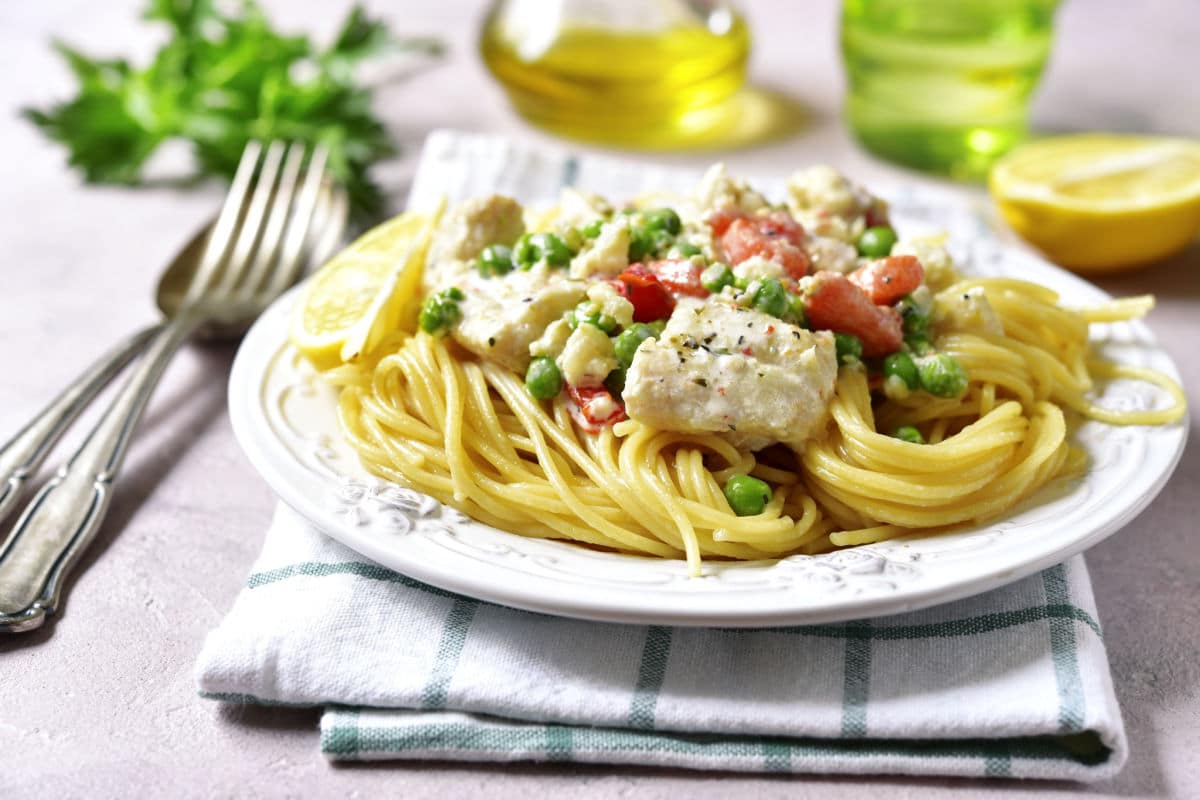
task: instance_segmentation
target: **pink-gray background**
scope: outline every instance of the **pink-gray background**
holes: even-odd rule
[[[258,549],[274,500],[237,448],[224,411],[226,376],[233,348],[187,348],[169,370],[133,443],[108,521],[72,583],[61,618],[35,634],[0,640],[0,797],[370,797],[663,797],[922,797],[1200,797],[1200,579],[1200,459],[1193,406],[1191,441],[1175,476],[1157,501],[1129,528],[1091,550],[1088,559],[1132,750],[1131,762],[1115,781],[1092,787],[1005,782],[774,778],[632,769],[428,764],[332,767],[317,753],[316,712],[226,708],[196,697],[190,669],[203,637],[231,604]],[[47,47],[48,36],[62,37],[89,52],[146,53],[156,40],[135,22],[141,0],[57,0],[0,6],[0,421],[0,438],[8,435],[107,344],[155,317],[151,297],[158,269],[219,202],[219,187],[194,191],[85,188],[64,166],[64,154],[15,116],[18,107],[63,97],[72,82]],[[1034,110],[1042,128],[1138,130],[1199,136],[1200,13],[1193,0],[1068,0],[1060,11],[1056,47]],[[843,86],[836,46],[836,1],[742,0],[755,37],[751,77],[805,104],[809,127],[785,142],[721,156],[735,172],[783,171],[818,160],[835,163],[865,181],[924,178],[877,162],[854,148],[837,117]],[[394,198],[401,200],[423,135],[433,127],[454,127],[549,141],[515,117],[475,56],[474,41],[482,2],[368,2],[402,31],[438,35],[450,45],[448,57],[417,80],[388,89],[379,108],[405,153],[381,172]],[[1188,253],[1147,271],[1099,282],[1113,293],[1155,292],[1160,303],[1149,322],[1183,372],[1186,389],[1200,389],[1200,244]],[[281,25],[328,33],[346,11],[342,3],[273,0],[263,3]],[[981,189],[961,189],[965,201],[983,202]],[[699,164],[712,157],[687,155],[670,160]]]

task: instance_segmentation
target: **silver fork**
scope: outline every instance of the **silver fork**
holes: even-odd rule
[[[298,280],[306,257],[332,248],[344,233],[346,204],[344,191],[327,180],[324,171],[328,152],[318,147],[304,170],[305,148],[274,141],[266,150],[255,141],[245,149],[221,211],[208,234],[197,268],[172,304],[174,311],[163,325],[140,335],[150,337],[142,357],[104,415],[71,459],[46,483],[24,509],[0,549],[0,632],[20,632],[37,628],[57,607],[65,576],[98,531],[110,501],[112,484],[119,472],[134,429],[169,360],[187,338],[200,329],[227,335],[239,335],[275,297]],[[159,291],[160,306],[169,277],[169,270]],[[112,360],[123,357],[119,347]]]

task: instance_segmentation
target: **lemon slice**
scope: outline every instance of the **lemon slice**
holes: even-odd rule
[[[1149,264],[1184,248],[1200,231],[1200,143],[1189,140],[1100,134],[1086,134],[1047,139],[1022,146],[997,162],[990,174],[990,189],[1002,216],[1022,236],[1061,265],[1082,272],[1104,272]]]
[[[290,334],[292,344],[319,369],[324,370],[355,360],[372,349],[385,335],[394,330],[415,331],[419,305],[417,301],[426,251],[441,210],[431,215],[408,213],[402,214],[368,231],[324,265],[308,282],[293,316]]]

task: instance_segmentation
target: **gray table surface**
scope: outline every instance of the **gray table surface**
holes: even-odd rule
[[[34,634],[0,640],[0,797],[295,796],[592,797],[867,797],[884,793],[902,797],[1199,796],[1195,757],[1200,748],[1200,545],[1194,536],[1200,503],[1199,413],[1193,405],[1191,442],[1170,485],[1137,521],[1090,552],[1088,559],[1133,752],[1119,777],[1097,786],[888,778],[771,778],[620,768],[553,766],[466,766],[444,763],[331,766],[317,751],[316,712],[226,707],[197,698],[190,671],[202,639],[231,605],[257,553],[274,499],[236,446],[223,405],[232,347],[188,347],[171,366],[137,435],[102,533],[80,566],[59,619]],[[141,0],[57,2],[0,5],[0,375],[0,435],[12,431],[106,345],[155,317],[149,296],[159,268],[220,200],[220,188],[128,190],[86,187],[64,167],[64,154],[15,117],[16,108],[65,95],[72,82],[46,45],[51,35],[106,53],[148,52],[156,38],[134,22]],[[1200,135],[1196,82],[1200,20],[1193,0],[1071,0],[1059,11],[1057,44],[1034,110],[1042,129],[1112,129]],[[863,180],[927,180],[870,158],[853,146],[837,118],[843,83],[836,53],[836,2],[742,2],[756,36],[752,77],[805,105],[808,124],[786,140],[721,156],[736,171],[785,170],[817,161],[836,163]],[[434,126],[498,132],[533,141],[553,141],[517,119],[475,56],[474,36],[482,2],[423,3],[376,0],[368,5],[404,30],[437,34],[451,45],[450,54],[419,81],[388,88],[379,106],[405,154],[380,171],[393,198],[403,199],[421,138]],[[1176,360],[1193,395],[1200,386],[1200,245],[1146,271],[1098,281],[1113,293],[1154,292],[1160,301],[1149,323]],[[344,4],[274,0],[265,5],[285,25],[328,33]],[[699,165],[710,156],[637,156]],[[986,202],[981,189],[961,188],[965,201]]]

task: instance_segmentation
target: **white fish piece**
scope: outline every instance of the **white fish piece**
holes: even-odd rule
[[[431,242],[423,281],[425,292],[430,293],[455,283],[464,270],[463,263],[472,265],[484,247],[495,244],[510,246],[524,233],[523,209],[517,201],[509,197],[494,194],[484,197],[471,199],[457,205],[444,216]]]
[[[755,310],[711,300],[705,303],[679,303],[660,338],[647,340],[639,348],[628,371],[623,395],[629,417],[659,429],[696,433],[717,433],[737,446],[756,450],[779,441],[798,450],[825,425],[837,375],[836,352],[832,333],[807,331]]]
[[[524,374],[530,361],[530,346],[541,338],[548,327],[584,299],[588,284],[568,279],[563,270],[540,264],[527,271],[516,270],[499,277],[484,277],[474,270],[463,274],[458,285],[467,297],[460,303],[461,319],[451,330],[451,335],[460,345],[483,358],[492,360],[520,374]]]

